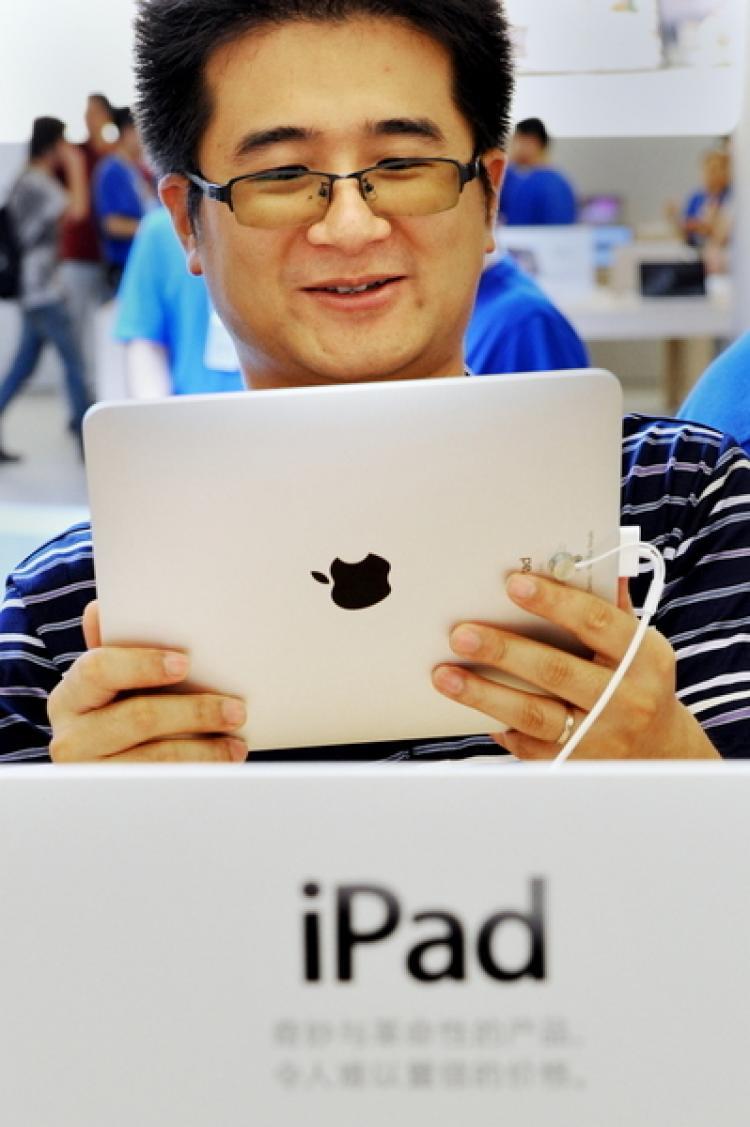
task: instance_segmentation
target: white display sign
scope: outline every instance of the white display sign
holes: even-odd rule
[[[3,1122],[24,1127],[249,1127],[353,1127],[409,1124],[535,1127],[666,1127],[746,1127],[750,1102],[748,972],[750,941],[750,767],[724,765],[569,766],[563,771],[513,765],[158,768],[21,768],[0,774],[0,1082]]]
[[[506,0],[506,10],[512,23],[520,78],[515,117],[541,116],[555,137],[570,137],[728,134],[735,129],[740,115],[746,49],[747,5],[744,0],[555,0]]]
[[[583,225],[561,226],[499,226],[496,235],[500,254],[506,253],[554,299],[563,302],[573,297],[584,297],[594,290],[596,283],[595,254],[595,228]]]

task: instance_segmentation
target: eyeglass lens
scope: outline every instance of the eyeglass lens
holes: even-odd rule
[[[383,217],[412,217],[433,214],[456,207],[460,194],[459,172],[455,164],[424,161],[401,168],[374,168],[361,177],[361,194],[376,215]],[[313,223],[323,218],[329,206],[330,182],[327,177],[308,172],[291,177],[280,175],[277,179],[241,180],[232,186],[232,204],[237,221],[243,225],[267,228],[280,228]]]

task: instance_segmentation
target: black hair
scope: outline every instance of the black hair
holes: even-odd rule
[[[501,0],[140,0],[135,26],[136,111],[142,137],[157,175],[196,169],[196,154],[212,111],[204,80],[207,59],[216,48],[264,25],[280,25],[293,20],[340,21],[359,15],[404,20],[446,47],[455,68],[455,102],[472,129],[476,155],[506,144],[513,87],[512,47]]]
[[[528,136],[536,138],[544,149],[548,148],[550,143],[550,137],[544,124],[539,118],[528,118],[518,123],[515,132],[523,136]]]
[[[33,121],[31,138],[29,148],[29,159],[34,160],[44,156],[64,137],[65,124],[57,118],[45,116],[37,118]]]
[[[93,92],[88,95],[88,100],[96,102],[101,106],[111,121],[114,121],[114,115],[115,111],[112,104],[107,96],[100,92]]]
[[[135,122],[131,110],[128,106],[113,108],[112,113],[112,120],[117,129],[120,134],[129,127],[134,126]]]

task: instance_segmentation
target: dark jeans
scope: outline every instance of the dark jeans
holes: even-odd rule
[[[79,431],[84,413],[91,404],[84,379],[83,364],[75,338],[71,318],[63,301],[23,311],[22,332],[16,355],[0,387],[0,415],[33,374],[39,360],[44,344],[49,340],[57,349],[63,362],[67,392],[70,404],[72,425]]]

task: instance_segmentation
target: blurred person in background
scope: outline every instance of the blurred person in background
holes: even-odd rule
[[[481,277],[474,311],[466,336],[466,352],[468,368],[475,374],[497,374],[583,368],[589,365],[587,350],[573,327],[532,278],[521,269],[509,254],[504,254],[498,261],[486,268]]]
[[[118,313],[115,325],[115,337],[126,344],[126,376],[129,393],[136,398],[151,398],[168,395],[239,391],[245,388],[232,340],[213,308],[203,276],[192,275],[188,270],[184,252],[166,208],[157,208],[144,219],[134,239],[118,294]]]
[[[83,156],[89,206],[86,214],[79,218],[66,218],[62,223],[60,248],[61,276],[79,348],[85,360],[87,377],[91,386],[94,365],[93,317],[97,309],[107,297],[102,254],[92,197],[93,180],[98,163],[113,150],[112,136],[107,136],[108,129],[113,132],[113,107],[104,94],[93,93],[88,96],[85,115],[87,139],[76,146]]]
[[[509,162],[500,198],[500,218],[507,226],[569,225],[576,223],[577,209],[576,192],[563,173],[549,165],[550,138],[542,121],[537,118],[529,118],[517,124],[509,149]]]
[[[64,139],[64,122],[54,117],[41,117],[34,120],[27,165],[11,189],[8,205],[21,253],[21,284],[19,297],[22,316],[21,336],[15,356],[0,386],[0,420],[8,406],[35,371],[44,345],[49,341],[55,346],[62,360],[70,405],[72,428],[80,440],[82,418],[90,402],[84,376],[84,368],[67,305],[59,268],[59,241],[61,220],[82,220],[89,208],[84,159],[78,148]],[[20,457],[4,449],[0,440],[0,463],[16,462]],[[57,176],[59,168],[63,171],[68,189],[62,187]]]
[[[135,234],[142,219],[157,203],[155,193],[142,168],[143,156],[141,143],[129,106],[114,110],[114,123],[118,131],[118,137],[113,152],[102,160],[95,173],[93,197],[103,249],[109,292],[114,294],[119,284]]]
[[[725,272],[728,267],[727,254],[732,232],[732,170],[730,153],[724,149],[716,148],[704,154],[702,166],[702,186],[691,194],[681,209],[673,203],[668,208],[670,216],[686,243],[702,252],[711,273]]]

